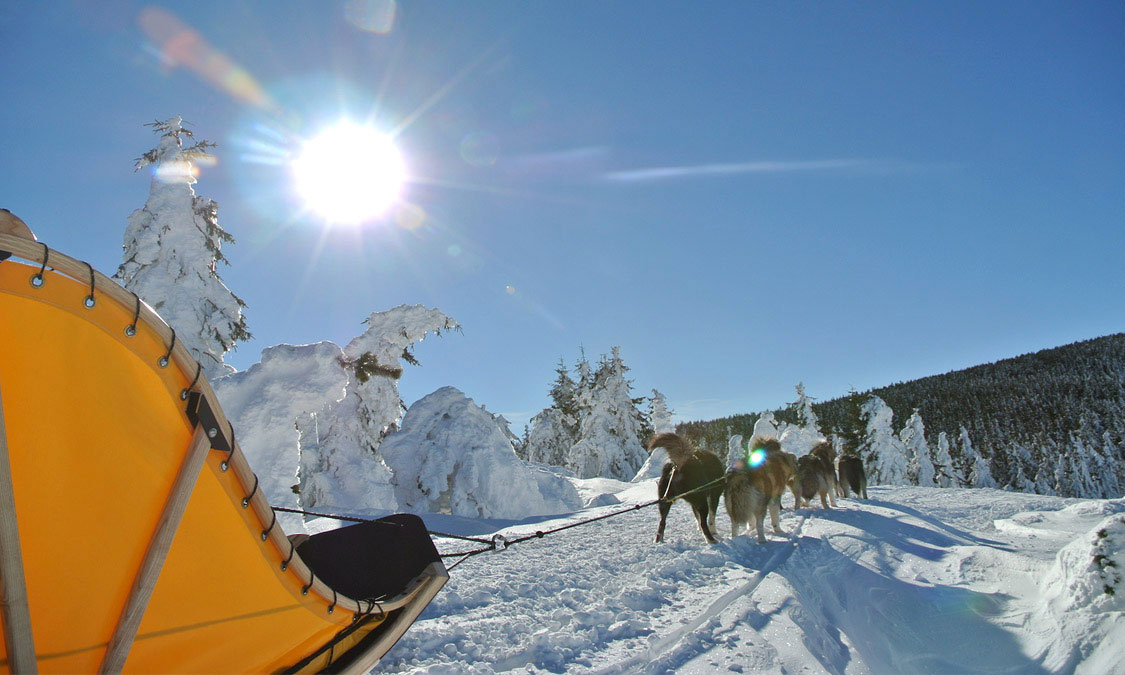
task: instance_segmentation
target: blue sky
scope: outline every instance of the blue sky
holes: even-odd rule
[[[639,395],[659,388],[682,419],[703,419],[776,407],[792,400],[798,380],[819,400],[1123,330],[1125,303],[1125,6],[1110,2],[967,2],[923,3],[399,2],[390,31],[374,32],[348,19],[375,2],[198,2],[162,5],[110,2],[5,3],[0,9],[0,204],[23,217],[46,243],[111,273],[119,263],[126,217],[147,198],[149,175],[131,170],[134,159],[156,144],[146,122],[182,114],[200,137],[215,141],[217,162],[202,169],[195,191],[220,203],[219,223],[236,238],[221,277],[247,304],[252,340],[227,359],[240,369],[252,365],[267,345],[331,340],[346,345],[368,313],[405,303],[439,307],[461,323],[465,332],[424,341],[400,384],[407,403],[448,384],[521,424],[545,405],[558,358],[574,364],[581,344],[592,360],[619,344]],[[402,197],[413,215],[351,227],[326,227],[295,198],[284,153],[340,118],[369,121],[395,134],[412,178]],[[144,16],[192,30],[177,62]],[[208,55],[226,80],[204,77],[186,61]]]

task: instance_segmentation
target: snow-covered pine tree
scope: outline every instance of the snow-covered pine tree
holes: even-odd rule
[[[806,395],[803,383],[796,384],[797,400],[787,405],[787,415],[796,422],[792,424],[782,423],[778,429],[779,434],[778,438],[783,448],[799,457],[808,453],[819,443],[824,440],[824,435],[819,428],[819,421],[812,408],[812,400]]]
[[[1123,496],[1122,482],[1119,474],[1121,470],[1120,462],[1114,460],[1114,445],[1109,429],[1103,433],[1101,446],[1098,457],[1098,463],[1100,467],[1100,482],[1102,498],[1117,499]]]
[[[1040,451],[1039,456],[1033,481],[1035,485],[1035,493],[1045,495],[1056,495],[1055,482],[1057,474],[1057,468],[1058,460],[1057,456],[1052,453]]]
[[[964,481],[962,486],[980,488],[992,488],[997,487],[995,481],[992,476],[990,462],[982,456],[980,452],[974,448],[968,430],[961,425],[959,437],[959,448],[965,470],[963,474]]]
[[[935,469],[930,454],[929,447],[924,435],[924,424],[918,409],[914,409],[913,413],[900,433],[899,438],[907,450],[908,464],[908,476],[911,483],[926,487],[931,487],[935,485]]]
[[[1012,479],[1004,489],[1030,493],[1035,493],[1035,484],[1031,477],[1035,474],[1035,468],[1033,460],[1028,450],[1021,444],[1016,444],[1012,449],[1010,462]]]
[[[354,508],[386,508],[385,504],[371,501],[389,482],[390,471],[375,452],[383,439],[397,428],[405,407],[396,385],[404,370],[399,360],[418,365],[410,348],[431,332],[440,336],[444,331],[461,329],[457,322],[437,309],[428,309],[421,305],[403,305],[373,314],[363,321],[369,328],[345,347],[341,364],[349,374],[345,397],[311,417],[299,418],[300,446],[300,499],[305,508],[329,505]]]
[[[947,433],[943,431],[939,433],[937,447],[934,453],[935,482],[941,487],[951,487],[953,484],[954,464],[950,452],[950,444]]]
[[[864,460],[866,472],[869,484],[890,485],[909,485],[906,448],[902,442],[895,435],[892,428],[893,410],[880,398],[873,395],[863,405],[861,410],[866,426],[866,430],[860,448],[860,455]]]
[[[632,479],[645,462],[647,455],[642,444],[643,417],[630,393],[631,386],[625,375],[628,370],[620,355],[620,348],[615,346],[610,357],[602,361],[592,379],[592,388],[580,395],[585,399],[582,406],[587,412],[581,421],[580,440],[570,449],[566,464],[579,478],[606,477],[627,481]]]
[[[806,395],[805,388],[802,381],[796,385],[797,400],[789,404],[789,408],[793,411],[798,425],[804,428],[812,430],[819,434],[819,420],[812,407],[812,399]]]
[[[651,426],[654,434],[667,433],[675,432],[675,427],[672,421],[673,412],[668,408],[666,399],[664,395],[656,389],[652,389],[651,405],[649,417]]]
[[[1091,470],[1093,463],[1093,454],[1082,438],[1078,433],[1071,432],[1069,452],[1067,458],[1070,481],[1070,494],[1065,496],[1084,498],[1098,498],[1097,489]]]
[[[227,262],[220,250],[223,243],[233,243],[233,238],[219,226],[217,218],[218,205],[212,200],[195,195],[192,186],[196,181],[194,164],[208,157],[207,150],[215,145],[206,141],[194,141],[192,132],[185,127],[180,116],[149,124],[160,137],[157,146],[136,160],[136,170],[149,166],[154,167],[149,196],[144,206],[130,215],[124,237],[123,262],[114,276],[126,287],[156,309],[176,332],[176,336],[200,363],[209,379],[233,372],[223,361],[225,353],[251,337],[243,313],[246,304],[226,287],[215,268],[217,262]],[[192,144],[184,148],[185,138]]]
[[[546,408],[532,418],[525,449],[526,457],[529,461],[559,466],[564,466],[569,449],[578,441],[579,415],[579,387],[570,376],[561,356],[556,369],[556,378],[550,390],[552,405]]]
[[[526,448],[528,461],[564,467],[570,449],[576,441],[576,434],[573,428],[574,420],[557,408],[552,406],[541,411],[532,418]]]

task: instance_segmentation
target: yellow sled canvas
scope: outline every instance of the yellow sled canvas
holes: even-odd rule
[[[14,255],[0,263],[0,581],[3,633],[0,672],[89,673],[365,672],[393,645],[448,579],[447,573],[419,518],[402,515],[322,533],[294,546],[281,528],[198,364],[154,311],[103,274],[40,243],[0,233],[0,250]]]

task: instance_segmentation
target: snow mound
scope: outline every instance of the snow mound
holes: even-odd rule
[[[298,433],[295,427],[296,417],[308,411],[318,410],[344,397],[348,376],[340,364],[342,350],[333,343],[326,341],[309,345],[278,345],[262,350],[261,361],[247,370],[217,379],[212,383],[224,411],[233,424],[239,444],[272,505],[298,508],[297,496],[291,487],[298,482],[297,469],[299,460]],[[286,532],[303,531],[301,518],[288,514],[278,514]]]
[[[1125,573],[1125,513],[1108,516],[1091,530],[1060,550],[1054,565],[1044,581],[1045,596],[1056,611],[1066,612],[1084,609],[1097,613],[1125,610],[1125,583],[1122,578]]]
[[[484,518],[523,518],[528,516],[572,512],[582,507],[582,499],[568,480],[552,471],[520,460],[493,416],[454,387],[444,387],[415,402],[403,417],[401,430],[387,437],[380,446],[380,453],[394,474],[395,490],[400,507],[416,512],[437,513]]]

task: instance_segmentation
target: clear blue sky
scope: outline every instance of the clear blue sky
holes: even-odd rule
[[[465,332],[425,341],[400,384],[408,403],[448,383],[521,425],[544,405],[559,356],[572,365],[582,344],[592,360],[620,344],[638,396],[659,388],[681,418],[700,419],[777,407],[792,399],[795,382],[819,400],[1125,329],[1125,5],[1115,2],[428,2],[400,2],[390,32],[372,32],[347,19],[361,3],[222,1],[149,6],[133,2],[8,2],[0,6],[0,205],[22,216],[45,242],[111,273],[119,263],[126,217],[146,200],[150,175],[132,170],[132,161],[156,143],[145,122],[181,114],[202,138],[218,142],[216,165],[203,168],[195,191],[220,203],[220,223],[238,242],[225,248],[224,282],[247,303],[252,340],[227,359],[240,369],[252,365],[267,345],[331,340],[346,345],[368,313],[404,303],[437,306],[462,324]],[[294,198],[287,166],[262,162],[342,116],[393,128],[413,180],[402,197],[425,219],[409,229],[391,218],[360,228],[325,227]],[[183,30],[178,43],[143,27],[146,9]],[[207,78],[184,61],[209,59],[221,77]]]

